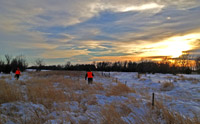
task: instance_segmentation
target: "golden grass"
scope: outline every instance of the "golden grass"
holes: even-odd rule
[[[33,79],[31,80],[27,82],[26,81],[27,87],[27,91],[28,101],[32,101],[30,102],[42,104],[46,107],[49,108],[51,108],[51,107],[54,101],[55,102],[62,102],[66,101],[66,97],[63,91],[62,90],[58,90],[53,86],[52,82],[48,79]]]
[[[19,101],[23,100],[23,97],[21,92],[20,91],[19,87],[17,85],[13,84],[9,84],[4,81],[5,80],[0,80],[0,104],[10,102]]]
[[[156,105],[157,116],[161,116],[166,122],[168,124],[198,124],[200,123],[199,114],[198,117],[196,113],[196,116],[194,118],[190,118],[185,116],[183,116],[178,112],[177,112],[170,110],[165,106],[164,105],[162,102],[158,102],[157,100]]]
[[[50,77],[54,75],[55,76],[63,76],[76,77],[80,77],[84,78],[84,77],[86,73],[85,71],[78,71],[78,74],[77,71],[42,71],[40,72],[29,72],[29,74],[33,77],[42,77],[40,78],[45,77]]]
[[[116,107],[112,104],[108,105],[105,105],[102,109],[100,113],[101,115],[101,124],[128,124],[125,122],[121,119],[121,115],[120,115],[118,111],[117,113]]]
[[[106,96],[116,96],[121,95],[132,92],[136,92],[134,90],[129,88],[129,87],[124,84],[120,83],[119,83],[115,86],[113,86],[107,91]]]
[[[165,82],[161,84],[161,86],[160,90],[163,91],[169,91],[173,89],[174,88],[174,84],[171,82]]]

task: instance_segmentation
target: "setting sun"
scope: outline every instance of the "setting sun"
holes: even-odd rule
[[[166,45],[167,47],[159,51],[159,55],[160,54],[168,56],[171,56],[172,58],[179,57],[181,54],[182,56],[182,51],[185,51],[190,49],[192,47],[190,46],[188,41],[174,41],[173,43],[169,42],[166,42]]]
[[[181,36],[177,36],[165,39],[165,40],[155,44],[149,46],[148,44],[147,48],[150,47],[148,48],[153,48],[152,51],[149,52],[142,56],[169,56],[173,58],[180,57],[178,56],[182,55],[183,50],[184,51],[187,51],[193,49],[194,47],[195,46],[191,43],[194,43],[198,38],[199,36],[200,38],[200,34],[186,34],[188,35]]]

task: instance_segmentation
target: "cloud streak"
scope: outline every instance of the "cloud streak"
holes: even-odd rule
[[[148,2],[145,0],[82,0],[47,0],[20,0],[16,2],[15,0],[0,1],[0,42],[3,47],[0,50],[2,54],[10,53],[11,54],[23,53],[33,57],[37,56],[46,58],[49,60],[57,60],[61,62],[69,60],[76,62],[87,62],[112,58],[121,58],[126,59],[131,56],[135,56],[139,57],[143,55],[148,55],[156,54],[162,46],[156,48],[155,45],[165,41],[173,37],[179,37],[186,36],[190,34],[198,34],[200,30],[199,22],[200,18],[200,2],[195,0],[180,0],[176,1],[172,0],[149,0]],[[193,37],[191,41],[193,43],[188,51],[194,51],[199,52],[200,47],[194,47],[195,43],[199,42],[198,37]],[[26,49],[30,49],[29,53]]]

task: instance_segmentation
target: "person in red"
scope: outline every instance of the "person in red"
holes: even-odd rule
[[[18,67],[15,73],[15,78],[18,80],[21,73],[19,68]]]
[[[86,73],[85,77],[85,81],[88,77],[88,84],[92,84],[94,75],[90,70]]]

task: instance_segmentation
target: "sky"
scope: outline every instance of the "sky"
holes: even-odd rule
[[[46,64],[64,64],[69,61],[72,63],[91,63],[94,61],[123,61],[128,60],[136,61],[146,57],[149,58],[161,58],[166,56],[173,57],[177,57],[181,55],[182,51],[186,51],[195,56],[200,56],[200,0],[0,0],[0,60],[6,54],[13,56],[24,55],[30,63],[39,58],[44,60]]]

